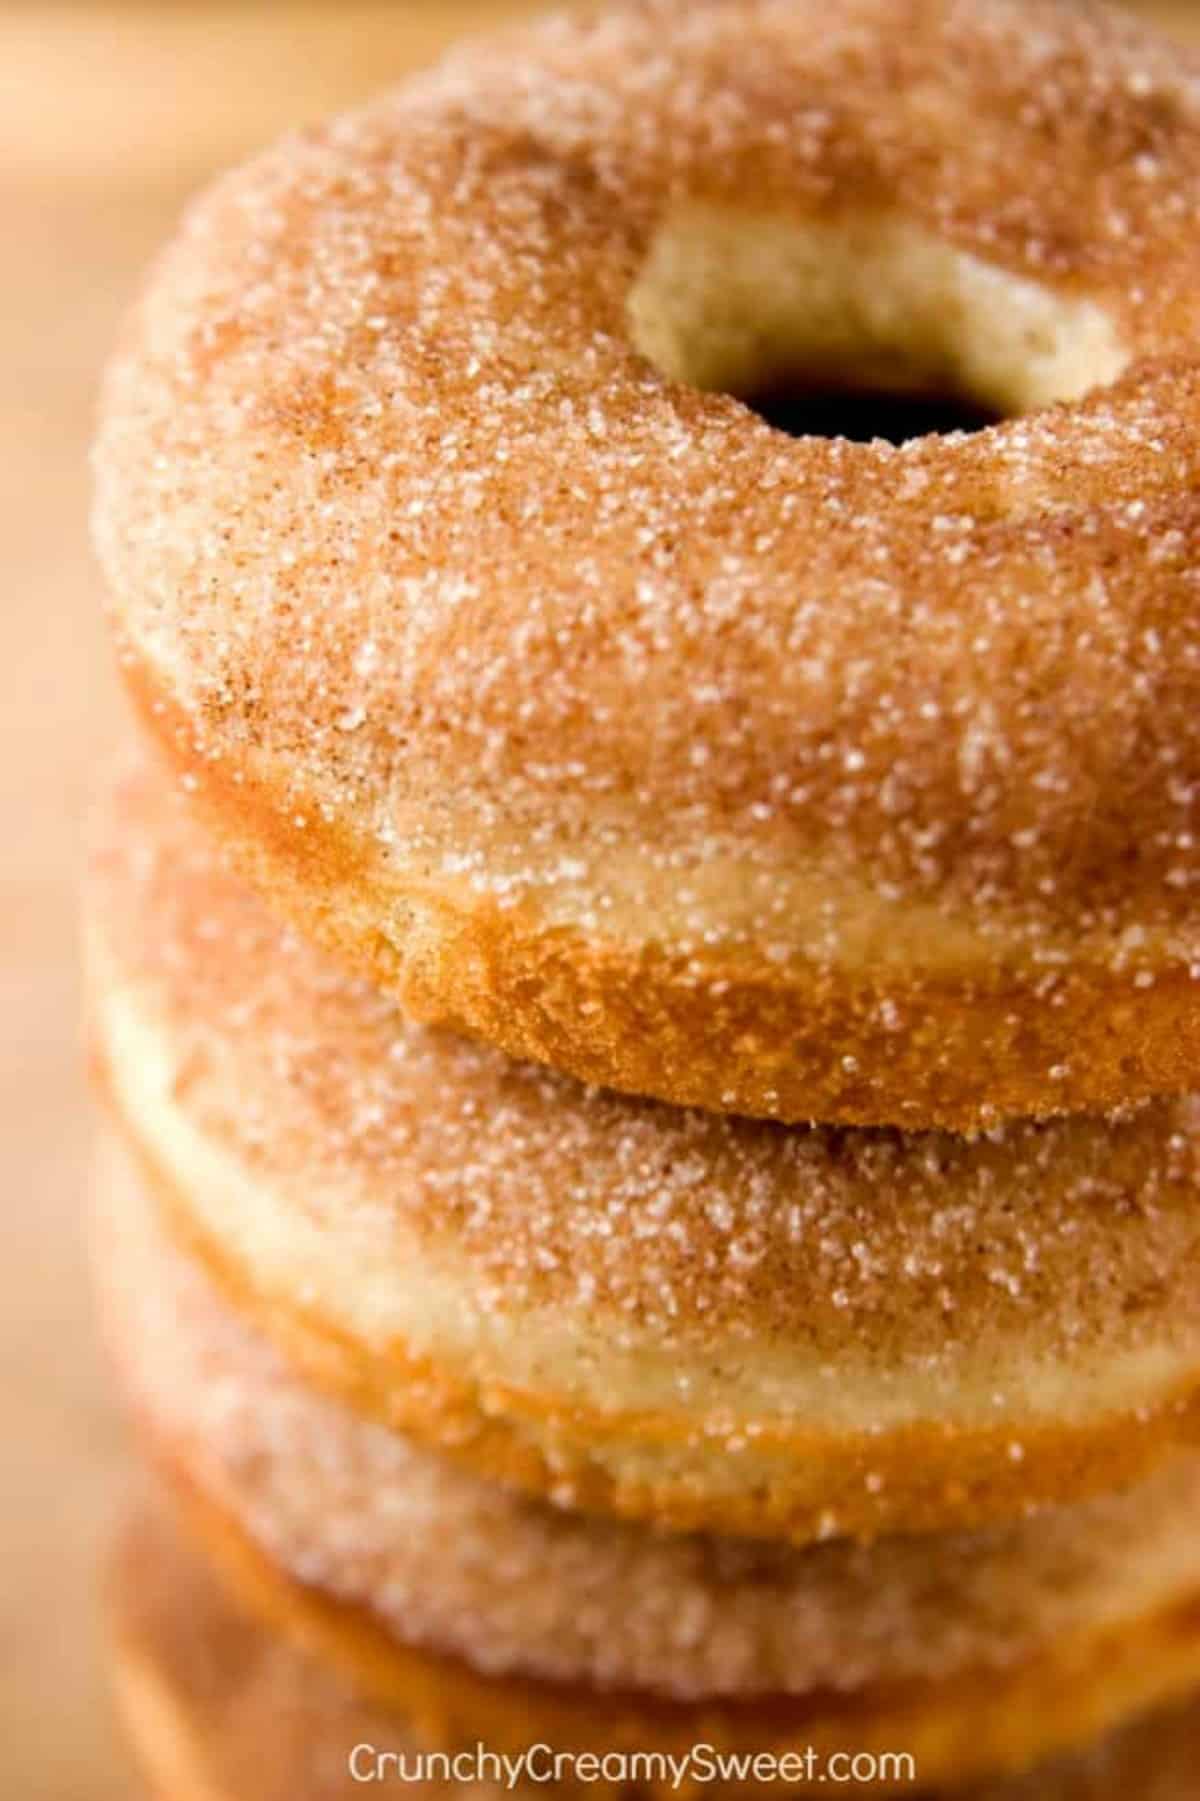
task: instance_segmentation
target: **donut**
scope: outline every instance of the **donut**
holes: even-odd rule
[[[1200,1680],[1200,1455],[1179,1456],[1137,1488],[978,1532],[791,1547],[672,1534],[555,1509],[485,1482],[310,1390],[262,1336],[241,1321],[200,1266],[172,1247],[130,1162],[111,1144],[98,1176],[97,1266],[109,1338],[132,1409],[160,1460],[218,1521],[216,1540],[232,1534],[280,1618],[327,1651],[382,1705],[412,1700],[430,1655],[451,1661],[433,1690],[451,1689],[458,1731],[494,1744],[506,1718],[550,1742],[574,1742],[601,1723],[611,1742],[675,1748],[709,1736],[733,1748],[906,1749],[928,1783],[1029,1763],[1183,1693]],[[515,1683],[522,1702],[496,1708],[494,1682]]]
[[[168,783],[136,758],[96,810],[88,901],[91,1035],[101,1097],[178,1233],[258,1325],[354,1408],[445,1449],[481,1472],[570,1504],[685,1527],[798,1539],[966,1525],[1117,1485],[1148,1471],[1173,1443],[1195,1439],[1200,1381],[1197,1182],[1200,1112],[1195,1100],[1162,1101],[1110,1118],[1012,1124],[970,1142],[933,1133],[783,1127],[620,1098],[418,1024],[274,918],[222,862]]]
[[[106,381],[97,453],[96,529],[123,666],[145,719],[209,820],[270,899],[421,1018],[594,1083],[682,1104],[784,1120],[962,1130],[1190,1091],[1200,1067],[1200,644],[1195,627],[1200,517],[1200,64],[1142,26],[1069,0],[789,0],[623,0],[469,48],[362,111],[290,138],[200,199],[147,285]],[[780,430],[764,393],[841,388],[959,400],[994,423],[890,443]]]
[[[420,1751],[472,1749],[465,1740],[442,1736],[401,1708],[384,1712],[350,1689],[326,1663],[272,1628],[240,1589],[216,1577],[162,1494],[151,1489],[128,1520],[114,1560],[108,1630],[109,1659],[120,1712],[147,1775],[162,1801],[347,1801],[362,1789],[348,1777],[348,1754],[357,1744],[406,1757],[411,1770]],[[1126,1729],[1090,1751],[1061,1759],[1028,1774],[938,1793],[946,1801],[1123,1801],[1191,1801],[1200,1742],[1200,1716],[1194,1703],[1176,1707]],[[500,1795],[580,1793],[584,1784],[527,1782],[509,1788],[485,1781],[438,1780],[425,1786],[409,1778],[406,1793],[470,1796],[470,1801],[499,1801]],[[615,1782],[586,1785],[599,1801],[644,1801],[645,1791]],[[855,1801],[880,1788],[839,1782],[839,1790]],[[776,1794],[812,1793],[774,1783]]]

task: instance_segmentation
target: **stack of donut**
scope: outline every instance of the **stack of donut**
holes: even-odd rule
[[[161,1795],[320,1801],[387,1778],[351,1752],[553,1748],[556,1791],[582,1788],[578,1754],[721,1755],[717,1793],[821,1787],[1009,1801],[1186,1801],[1200,1726],[1200,1203],[1200,65],[1085,0],[616,0],[472,48],[358,114],[293,137],[201,199],[156,268],[105,384],[95,517],[123,666],[146,731],[97,807],[86,925],[94,1060],[105,1112],[94,1243],[111,1344],[159,1480],[170,1494],[127,1545],[115,1640],[122,1701]],[[825,436],[844,389],[881,395],[891,421],[954,413],[978,429]],[[608,1765],[601,1787],[639,1797],[672,1792],[663,1768]]]

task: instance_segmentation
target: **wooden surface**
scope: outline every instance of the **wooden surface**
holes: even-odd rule
[[[0,1005],[9,1028],[3,1094],[4,1190],[9,1217],[0,1276],[0,1400],[6,1436],[0,1495],[0,1778],[15,1801],[112,1801],[131,1792],[128,1773],[111,1735],[94,1629],[97,1573],[120,1488],[123,1454],[90,1324],[78,1227],[89,1133],[80,1061],[73,913],[79,818],[91,768],[115,732],[118,714],[99,615],[99,585],[88,554],[86,450],[96,371],[140,267],[169,229],[184,196],[209,174],[290,124],[351,100],[434,53],[448,38],[524,8],[521,0],[453,0],[331,5],[47,5],[30,3],[0,9],[0,191],[5,229],[0,317],[0,505],[6,600],[0,625],[0,677],[6,753],[0,766],[0,801],[7,824],[0,944]],[[1200,37],[1200,8],[1187,0],[1150,9],[1177,18]]]

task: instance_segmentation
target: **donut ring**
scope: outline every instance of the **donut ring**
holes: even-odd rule
[[[1182,1459],[1139,1489],[977,1534],[926,1541],[890,1538],[865,1550],[845,1542],[799,1549],[675,1537],[561,1512],[499,1491],[316,1396],[228,1308],[201,1270],[168,1248],[138,1179],[116,1159],[102,1171],[99,1273],[110,1337],[133,1408],[161,1458],[197,1499],[193,1517],[215,1516],[217,1552],[232,1532],[235,1566],[283,1602],[282,1619],[308,1629],[379,1702],[439,1717],[438,1692],[452,1689],[438,1732],[496,1744],[505,1722],[550,1743],[577,1743],[600,1728],[614,1743],[672,1748],[709,1738],[736,1748],[907,1749],[927,1784],[1030,1763],[1188,1690],[1200,1677],[1200,1549],[1193,1526],[1200,1494],[1200,1457]],[[426,1675],[430,1654],[460,1660],[455,1679]]]
[[[1194,1086],[1200,1062],[1200,644],[1195,627],[1200,517],[1200,81],[1187,52],[1106,11],[1048,0],[844,0],[834,24],[822,0],[628,0],[467,52],[359,114],[289,140],[201,200],[149,285],[105,387],[95,519],[126,669],[147,720],[257,882],[412,1012],[589,1081],[710,1109],[797,1120],[972,1129],[1005,1116],[1096,1110]],[[782,376],[961,391],[1010,417],[991,429],[894,445],[783,436],[736,398]]]
[[[361,1790],[346,1779],[346,1752],[357,1743],[402,1752],[456,1747],[468,1741],[437,1732],[411,1705],[383,1711],[352,1692],[328,1665],[270,1622],[260,1585],[239,1575],[231,1583],[219,1579],[185,1534],[165,1496],[151,1494],[123,1532],[113,1572],[109,1641],[118,1704],[145,1771],[163,1801],[342,1801]],[[1027,1775],[954,1790],[957,1801],[1169,1801],[1191,1801],[1200,1742],[1200,1717],[1194,1703],[1140,1722],[1086,1754],[1077,1754]],[[437,1793],[497,1801],[497,1793],[483,1786],[437,1783]],[[564,1787],[537,1783],[511,1792],[558,1795]],[[880,1789],[838,1784],[853,1801]],[[602,1801],[622,1792],[613,1784],[588,1787]],[[593,1739],[607,1750],[612,1742],[598,1726]],[[519,1738],[520,1726],[513,1721],[503,1741]],[[433,1793],[413,1783],[405,1786],[418,1796]],[[503,1706],[503,1687],[497,1684],[497,1711]]]
[[[282,926],[227,872],[174,794],[136,767],[112,789],[95,819],[88,931],[93,1040],[104,1095],[181,1233],[263,1328],[356,1408],[449,1449],[484,1472],[570,1503],[694,1528],[796,1538],[961,1525],[1129,1481],[1197,1427],[1200,1378],[1196,1103],[1163,1102],[1116,1119],[1011,1125],[975,1142],[726,1120],[583,1090],[571,1081],[416,1025]]]

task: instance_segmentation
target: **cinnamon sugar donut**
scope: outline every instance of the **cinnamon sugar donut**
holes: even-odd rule
[[[271,1627],[241,1588],[217,1580],[159,1494],[151,1494],[128,1523],[114,1564],[108,1644],[119,1706],[140,1760],[162,1801],[347,1801],[363,1791],[348,1773],[348,1753],[358,1744],[405,1756],[411,1774],[420,1752],[475,1750],[464,1734],[440,1729],[416,1704],[383,1710],[354,1692],[326,1663]],[[1200,1738],[1200,1710],[1188,1703],[1127,1728],[1089,1752],[1063,1758],[1020,1778],[1003,1778],[951,1792],[962,1801],[1192,1801]],[[527,1782],[509,1789],[494,1781],[405,1781],[404,1792],[497,1801],[501,1795],[580,1793],[583,1783]],[[586,1785],[598,1801],[643,1801],[656,1791],[615,1782]],[[518,1707],[504,1740],[532,1745],[534,1721],[523,1719],[511,1690],[507,1700]],[[605,1752],[612,1747],[602,1715],[595,1721],[590,1743]],[[838,1782],[838,1792],[856,1801],[880,1788]],[[813,1793],[775,1783],[775,1794]],[[505,1688],[496,1684],[496,1710],[504,1706]]]
[[[109,794],[95,820],[88,935],[94,1049],[106,1098],[179,1230],[259,1323],[357,1408],[443,1445],[485,1472],[573,1503],[690,1526],[798,1538],[966,1523],[1125,1481],[1197,1427],[1200,1381],[1200,1213],[1196,1205],[1200,1118],[1195,1101],[1160,1102],[1117,1118],[1010,1125],[978,1140],[775,1125],[687,1112],[599,1092],[403,1019],[396,1007],[276,921],[229,873],[167,785],[135,767]]]
[[[1182,1457],[1139,1488],[976,1534],[791,1548],[678,1536],[564,1512],[503,1492],[317,1396],[232,1312],[202,1270],[167,1245],[148,1195],[111,1149],[101,1176],[98,1265],[109,1333],[133,1408],[160,1458],[196,1496],[209,1543],[286,1625],[333,1655],[378,1702],[415,1708],[466,1738],[496,1744],[505,1727],[559,1744],[604,1731],[615,1745],[677,1747],[706,1738],[741,1748],[906,1749],[927,1783],[1023,1765],[1181,1693],[1200,1680],[1200,1457]],[[452,1660],[430,1674],[429,1656]]]
[[[107,382],[98,454],[97,532],[128,676],[151,726],[262,888],[418,1015],[597,1083],[712,1109],[797,1120],[972,1129],[1003,1117],[1096,1109],[1195,1086],[1200,1062],[1200,645],[1195,626],[1200,512],[1200,76],[1188,53],[1093,4],[1032,0],[625,0],[465,51],[358,114],[291,138],[201,200],[150,281]],[[743,402],[779,381],[951,392],[1003,417],[992,428],[896,444],[785,436]]]

